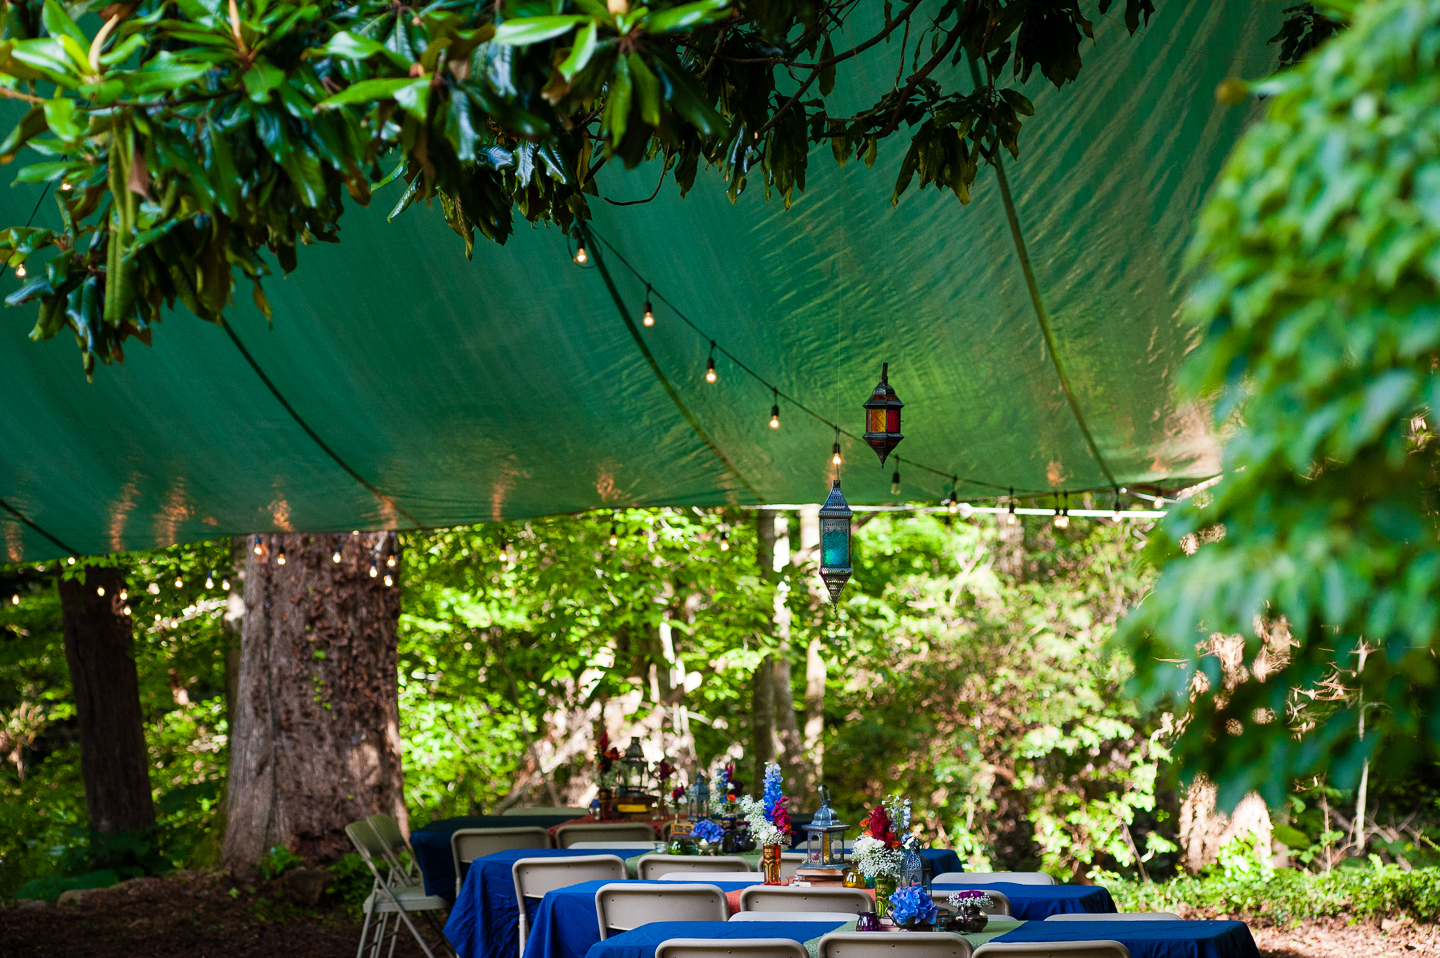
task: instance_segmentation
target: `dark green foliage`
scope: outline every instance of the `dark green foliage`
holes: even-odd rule
[[[1440,134],[1440,2],[1361,4],[1353,25],[1316,55],[1262,87],[1271,96],[1266,115],[1240,142],[1202,215],[1193,256],[1205,268],[1190,297],[1189,312],[1205,336],[1186,368],[1188,390],[1213,401],[1216,422],[1228,432],[1223,482],[1168,519],[1152,553],[1165,567],[1154,594],[1138,608],[1125,633],[1147,700],[1190,715],[1175,756],[1187,773],[1204,772],[1221,784],[1221,804],[1231,805],[1253,787],[1275,806],[1295,780],[1320,773],[1342,788],[1355,786],[1366,758],[1382,753],[1390,775],[1435,758],[1440,729],[1440,674],[1433,651],[1440,619],[1440,549],[1437,545],[1433,420],[1440,394],[1440,172],[1435,145]],[[1244,636],[1243,667],[1223,666],[1208,635]]]
[[[1321,44],[1342,29],[1342,22],[1316,10],[1314,4],[1307,2],[1285,8],[1283,12],[1288,15],[1281,28],[1267,43],[1280,43],[1280,58],[1282,67],[1293,66],[1310,54]]]
[[[158,874],[172,870],[174,864],[161,850],[161,833],[159,828],[123,831],[108,836],[87,827],[70,828],[71,843],[61,847],[54,874],[30,880],[14,893],[16,898],[37,898],[52,901],[65,890],[107,887],[124,879]]]
[[[29,147],[43,157],[20,171],[17,181],[49,184],[64,223],[58,233],[19,225],[0,231],[0,255],[27,280],[6,302],[38,304],[37,340],[71,328],[90,374],[95,361],[121,362],[126,338],[150,342],[154,324],[175,304],[214,322],[233,299],[236,269],[266,316],[267,251],[284,273],[297,268],[299,244],[336,241],[346,197],[366,205],[378,184],[404,178],[395,213],[432,198],[470,252],[476,234],[503,244],[513,228],[512,214],[566,228],[587,216],[595,171],[614,159],[629,167],[659,156],[685,193],[703,161],[726,175],[733,198],[754,174],[787,202],[804,186],[810,145],[829,142],[840,162],[853,155],[873,164],[879,144],[904,126],[917,132],[895,196],[917,175],[967,201],[979,161],[1003,148],[1015,153],[1028,101],[1002,77],[1024,80],[1036,70],[1058,87],[1076,78],[1091,25],[1077,0],[912,0],[899,9],[853,0],[702,1],[631,7],[625,0],[542,2],[459,0],[415,9],[377,0],[351,4],[302,0],[147,0],[98,8],[105,25],[92,38],[56,0],[6,3],[0,58],[0,94],[31,106],[0,147],[0,162]],[[865,51],[882,42],[897,46],[901,66],[892,87],[867,108],[831,115],[825,99]],[[1150,0],[1126,0],[1125,23],[1132,32],[1154,10]],[[964,57],[984,66],[979,89],[962,92]]]

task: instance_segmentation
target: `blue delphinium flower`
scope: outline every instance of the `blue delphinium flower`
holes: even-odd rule
[[[763,805],[767,817],[772,815],[775,806],[783,796],[783,789],[780,764],[771,763],[766,766],[764,778]]]
[[[713,821],[706,819],[702,819],[694,824],[692,828],[692,834],[696,839],[711,843],[717,843],[723,840],[724,831],[721,826]]]
[[[889,895],[889,907],[890,917],[898,924],[903,924],[913,919],[932,924],[938,919],[938,909],[931,897],[921,885],[910,885],[898,889]]]

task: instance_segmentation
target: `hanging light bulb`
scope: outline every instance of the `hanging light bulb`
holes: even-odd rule
[[[618,532],[617,525],[612,522],[609,537],[609,544],[612,548],[618,545]]]
[[[722,531],[721,538],[720,537],[719,547],[721,551],[728,551],[729,547],[729,538],[728,531]]]
[[[832,457],[831,459],[832,465],[838,466],[842,464],[841,448],[838,439],[838,429],[837,432],[837,438],[832,447]]]
[[[20,597],[18,593],[12,595],[11,603],[14,605],[20,604]]]
[[[707,360],[707,368],[705,378],[708,383],[715,383],[718,378],[714,358],[714,352],[717,344],[712,340],[710,343],[710,354]]]
[[[72,190],[72,185],[68,182],[62,182],[61,187],[62,191],[68,191]]]
[[[279,548],[276,558],[277,565],[283,566],[286,562],[286,553],[283,544]]]
[[[890,489],[891,496],[897,496],[901,494],[901,477],[897,466],[893,474]]]
[[[651,288],[647,283],[647,298],[644,305],[644,309],[642,319],[643,324],[647,327],[652,327],[655,321],[652,304],[650,300]]]
[[[375,556],[372,555],[369,571],[369,577],[374,578],[379,575],[378,568],[378,562]]]
[[[67,560],[67,564],[71,565],[75,565],[76,560],[74,556],[70,556]]]
[[[772,392],[774,400],[771,411],[771,416],[769,424],[771,429],[778,429],[780,426],[778,400],[778,389],[772,389]]]
[[[207,573],[207,577],[205,583],[206,590],[214,588],[213,571]]]
[[[588,254],[583,239],[578,239],[577,248],[573,258],[576,264],[583,265],[588,262]]]
[[[1111,516],[1112,520],[1117,522],[1121,520],[1121,508],[1120,495],[1118,489],[1117,489],[1114,501],[1113,511]]]
[[[948,511],[952,515],[959,513],[959,505],[957,489],[958,485],[958,477],[952,476],[952,481],[950,489],[950,493],[947,501]]]
[[[1069,524],[1068,507],[1068,492],[1065,496],[1065,506],[1061,509],[1057,509],[1054,521],[1055,526],[1062,529],[1067,528]]]
[[[393,586],[393,578],[388,572],[383,578],[384,585],[388,587]]]
[[[342,555],[338,545],[332,555],[332,562],[339,564],[342,560]]]
[[[131,607],[128,604],[123,607],[123,615],[130,616],[132,613]]]
[[[97,586],[97,595],[102,597],[106,594],[103,586]]]
[[[394,568],[396,565],[396,557],[394,554],[390,554],[386,560],[386,566],[389,568]]]
[[[178,574],[175,580],[175,588],[179,589],[183,587],[183,580]]]
[[[1014,490],[1011,486],[1010,491],[1007,515],[1006,520],[1007,525],[1012,525],[1016,523],[1017,519],[1015,512],[1015,505]]]
[[[26,270],[23,263],[16,266],[15,275],[19,278],[24,278],[26,275]]]
[[[254,538],[253,552],[256,556],[261,555],[263,551],[262,541],[261,536],[257,535]]]
[[[128,598],[128,589],[122,588],[119,594],[119,598],[123,601]]]
[[[227,578],[222,578],[221,588],[228,592],[230,589],[230,584]]]

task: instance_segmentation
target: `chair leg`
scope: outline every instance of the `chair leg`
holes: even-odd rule
[[[367,909],[362,927],[362,933],[359,944],[357,948],[356,958],[363,958],[363,954],[373,915],[372,911]]]
[[[389,923],[389,917],[388,913],[381,913],[378,931],[372,943],[370,951],[370,958],[378,958],[386,936],[386,929]]]
[[[436,958],[436,957],[414,924],[410,919],[409,915],[397,901],[399,919],[403,920],[420,946],[428,958]],[[396,932],[397,938],[399,931],[398,922],[397,923]]]

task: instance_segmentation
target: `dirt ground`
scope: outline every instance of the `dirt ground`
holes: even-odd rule
[[[283,901],[278,889],[268,886],[241,888],[223,877],[185,873],[173,877],[143,880],[93,893],[78,903],[0,910],[0,958],[39,956],[46,958],[353,958],[359,941],[360,923],[337,903],[302,909]],[[1384,930],[1371,923],[1348,925],[1341,919],[1310,920],[1293,929],[1252,922],[1251,927],[1263,958],[1395,958],[1440,955],[1440,925],[1386,922]],[[424,958],[419,948],[407,933],[400,938],[395,956]],[[436,933],[423,926],[435,945]]]

